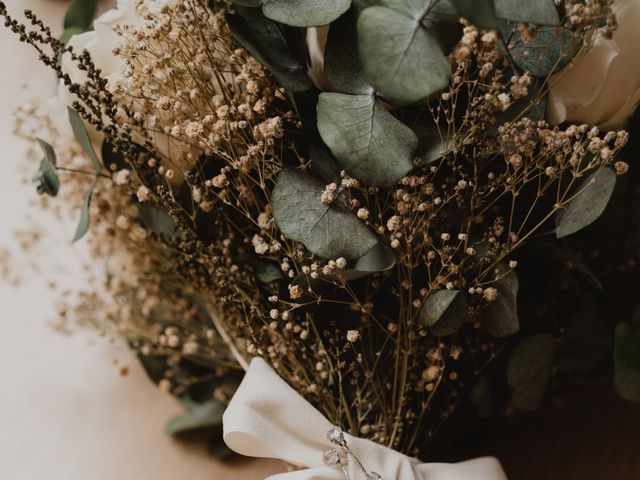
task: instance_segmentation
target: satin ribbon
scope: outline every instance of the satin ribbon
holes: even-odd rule
[[[305,469],[298,471],[270,476],[267,480],[345,480],[345,473],[339,468],[325,466],[322,454],[333,447],[327,437],[327,432],[334,427],[325,417],[293,389],[261,358],[253,358],[245,377],[223,416],[224,440],[233,451],[246,456],[279,459]],[[349,448],[364,465],[369,472],[376,472],[385,480],[507,480],[499,463],[495,458],[485,457],[454,464],[436,463],[425,464],[374,442],[344,434]],[[351,459],[346,467],[351,480],[360,480],[366,478],[356,461]]]

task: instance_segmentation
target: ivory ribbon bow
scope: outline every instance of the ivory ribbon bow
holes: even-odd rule
[[[225,443],[234,451],[245,456],[280,459],[294,465],[307,468],[299,471],[271,476],[267,480],[346,480],[342,469],[325,466],[322,454],[333,447],[327,437],[327,432],[334,427],[326,418],[294,390],[261,358],[253,358],[245,377],[225,413],[223,419]],[[369,472],[377,472],[383,480],[507,480],[498,460],[489,456],[455,464],[436,463],[422,464],[417,460],[371,441],[351,436],[345,433],[344,437],[350,450],[364,465]],[[357,480],[367,478],[351,457],[346,467],[350,479]]]

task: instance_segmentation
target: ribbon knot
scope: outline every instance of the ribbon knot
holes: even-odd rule
[[[337,429],[317,410],[293,389],[261,358],[254,358],[239,388],[233,398],[223,417],[224,439],[229,448],[242,455],[254,457],[279,459],[305,469],[272,476],[265,480],[367,480],[380,478],[384,480],[507,480],[496,458],[484,457],[456,464],[434,463],[423,464],[418,460],[368,440],[342,433],[344,441],[353,457],[338,465],[343,468],[327,466],[325,454],[338,444]],[[356,459],[362,460],[363,468]]]

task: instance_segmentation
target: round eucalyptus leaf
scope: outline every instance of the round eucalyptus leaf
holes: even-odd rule
[[[37,187],[37,192],[41,195],[46,194],[51,196],[55,196],[59,193],[60,183],[56,170],[57,158],[52,146],[44,140],[37,138],[37,140],[44,153],[44,157],[41,162],[38,170],[31,180]]]
[[[357,32],[357,19],[355,11],[351,11],[332,23],[329,31],[327,41],[324,60],[324,69],[326,77],[332,91],[353,94],[374,94],[373,88],[367,81],[361,68],[359,58]]]
[[[348,10],[351,4],[351,0],[263,0],[262,4],[262,8],[264,15],[271,19],[284,24],[299,27],[304,27],[328,25],[339,17]]]
[[[616,326],[614,350],[614,385],[619,395],[623,398],[630,401],[640,402],[640,335],[638,331],[633,329],[631,325],[624,323]]]
[[[425,326],[430,327],[432,334],[439,336],[445,336],[454,334],[468,319],[468,314],[469,304],[466,295],[457,290],[451,290],[444,289],[431,292],[423,305],[419,315],[420,320]]]
[[[525,42],[522,38],[522,34],[516,30],[516,24],[509,22],[503,22],[501,30],[503,38],[508,40],[507,49],[515,64],[522,69],[537,77],[545,77],[561,70],[570,63],[579,51],[582,45],[582,38],[561,27],[538,27],[535,37],[531,42]]]
[[[493,0],[495,7],[496,15],[501,18],[515,22],[530,23],[540,25],[556,26],[560,24],[560,18],[557,9],[553,0]]]
[[[588,226],[600,217],[608,204],[616,184],[616,175],[614,171],[609,168],[602,168],[593,172],[582,180],[577,187],[576,192],[580,192],[567,205],[565,209],[558,211],[556,218],[556,226],[555,233],[558,238],[562,238],[573,234]]]
[[[374,233],[351,212],[341,208],[337,200],[328,206],[320,200],[325,187],[324,183],[304,173],[291,169],[285,169],[279,174],[272,196],[273,215],[276,223],[286,237],[303,243],[310,252],[325,258],[335,259],[341,257],[353,259],[363,256],[378,243],[378,239]]]
[[[413,166],[414,155],[417,145],[417,138],[411,130],[378,104],[372,95],[351,95],[335,93],[322,93],[319,98],[318,107],[318,129],[322,138],[338,161],[349,174],[368,185],[385,187],[390,186],[409,173]]]
[[[485,317],[485,329],[491,335],[497,338],[503,338],[511,336],[518,332],[520,327],[517,308],[517,296],[519,288],[519,283],[517,275],[514,271],[510,271],[494,284],[498,291],[498,297],[484,309]]]
[[[337,275],[345,280],[349,281],[368,276],[372,274],[387,271],[393,268],[396,263],[396,258],[393,250],[383,242],[379,241],[371,250],[361,257],[357,259],[353,267],[338,272]]]
[[[361,63],[368,80],[383,97],[396,105],[407,105],[425,98],[439,91],[447,85],[451,76],[451,67],[438,42],[437,38],[422,22],[429,12],[434,0],[384,0],[382,6],[375,6],[365,9],[361,14],[358,21],[359,50]]]
[[[516,346],[509,360],[507,371],[507,379],[509,384],[513,389],[513,395],[512,400],[516,408],[522,411],[534,411],[541,405],[548,382],[551,374],[554,350],[554,338],[550,335],[541,334],[528,337]]]
[[[279,25],[271,20],[265,17],[259,9],[251,8],[236,7],[236,14],[227,16],[227,22],[234,39],[272,73],[278,83],[286,90],[292,92],[301,92],[309,89],[311,85],[305,64],[293,56]]]

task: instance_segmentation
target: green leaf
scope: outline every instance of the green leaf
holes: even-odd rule
[[[66,13],[64,20],[64,26],[65,30],[75,28],[85,31],[91,29],[92,24],[96,11],[97,0],[71,0],[71,2]]]
[[[263,4],[263,11],[266,16],[271,19],[288,25],[300,27],[305,27],[327,25],[335,20],[349,9],[352,0],[265,0]]]
[[[431,292],[424,303],[420,312],[420,321],[425,325],[430,328],[433,334],[439,336],[446,336],[454,334],[468,319],[469,304],[466,295],[457,290],[449,290],[443,289]]]
[[[357,18],[354,11],[350,11],[332,24],[329,31],[326,45],[324,69],[327,80],[331,87],[331,91],[343,93],[358,94],[374,94],[374,89],[367,81],[361,68],[359,59],[357,29]]]
[[[74,243],[84,237],[88,231],[90,223],[90,206],[94,190],[97,184],[97,178],[94,178],[89,188],[85,194],[82,207],[80,218],[72,243]]]
[[[70,39],[75,35],[76,35],[80,34],[86,31],[81,28],[77,27],[70,27],[65,29],[61,37],[60,36],[60,41],[65,45],[67,45]]]
[[[161,237],[167,239],[172,239],[176,231],[176,225],[173,219],[165,209],[154,205],[146,204],[138,204],[138,208],[140,219],[144,227]]]
[[[379,241],[371,250],[361,257],[357,259],[353,267],[338,272],[338,276],[349,281],[364,277],[376,273],[387,271],[393,268],[396,263],[396,259],[394,251],[382,241]]]
[[[560,24],[560,18],[557,9],[553,0],[493,0],[495,5],[495,10],[498,17],[515,22],[530,23],[540,25],[556,26]]]
[[[474,25],[480,28],[488,30],[492,30],[498,28],[498,20],[496,14],[493,0],[450,0],[459,15],[469,20]]]
[[[582,38],[568,30],[561,27],[539,27],[534,40],[528,44],[522,40],[522,34],[516,29],[517,25],[506,21],[501,28],[503,38],[508,41],[507,48],[511,57],[516,65],[522,69],[530,72],[533,76],[545,78],[550,75],[559,71],[569,64],[579,51],[582,45]]]
[[[285,278],[282,270],[276,263],[264,261],[253,258],[252,257],[249,261],[253,269],[255,274],[259,281],[263,283],[269,283],[281,279]]]
[[[581,192],[567,204],[566,208],[559,211],[556,215],[556,224],[555,233],[558,238],[562,238],[573,234],[588,226],[600,217],[608,204],[616,184],[616,174],[610,168],[602,168],[593,172],[581,181],[575,192]]]
[[[509,385],[514,389],[512,400],[516,408],[522,411],[533,411],[539,408],[542,402],[546,388],[550,378],[552,367],[554,347],[554,340],[552,336],[540,334],[531,336],[522,341],[514,350],[510,358],[507,371],[507,378]]]
[[[204,428],[218,427],[222,425],[222,417],[225,410],[225,405],[220,401],[212,400],[202,404],[198,404],[194,402],[189,402],[188,410],[185,414],[175,417],[168,422],[165,430],[170,435],[176,435]]]
[[[68,106],[68,113],[71,126],[76,140],[83,148],[90,158],[94,167],[96,175],[100,174],[101,168],[100,163],[96,154],[82,118],[80,116],[75,110]]]
[[[417,138],[413,132],[378,104],[372,95],[351,95],[336,93],[322,93],[319,98],[318,107],[318,128],[321,136],[336,158],[349,174],[368,185],[381,186],[390,186],[410,172],[413,166],[413,159],[417,144]]]
[[[433,0],[383,0],[383,6],[375,6],[365,9],[361,14],[358,21],[358,32],[360,59],[365,73],[369,81],[382,97],[399,106],[414,103],[439,91],[447,85],[451,76],[451,67],[438,42],[436,35],[423,24],[424,18],[433,6]]]
[[[351,4],[351,0],[231,0],[237,4],[252,7],[262,6],[262,11],[266,17],[283,24],[298,27],[306,27],[328,25],[339,17],[348,10]]]
[[[341,208],[338,199],[330,205],[321,202],[321,196],[326,184],[297,170],[285,169],[279,175],[272,194],[273,216],[278,226],[286,237],[303,243],[310,252],[325,258],[335,259],[341,257],[352,259],[361,257],[377,244],[378,239],[374,233],[351,212]]]
[[[640,334],[629,324],[624,323],[617,325],[615,333],[614,356],[614,384],[617,391],[620,396],[628,401],[640,402]]]
[[[310,88],[312,84],[308,77],[306,65],[293,55],[279,25],[265,17],[259,9],[236,7],[236,15],[227,15],[227,22],[234,39],[272,73],[278,83],[286,90],[292,92],[301,92]]]
[[[41,162],[37,173],[33,176],[32,181],[37,187],[38,195],[47,194],[55,197],[59,192],[60,182],[57,173],[56,165],[57,161],[55,153],[51,145],[37,137],[37,140],[45,155]]]
[[[517,309],[517,296],[519,288],[519,283],[517,275],[514,271],[510,271],[493,285],[498,291],[498,297],[485,308],[485,329],[491,335],[498,338],[504,338],[514,335],[520,328]]]

